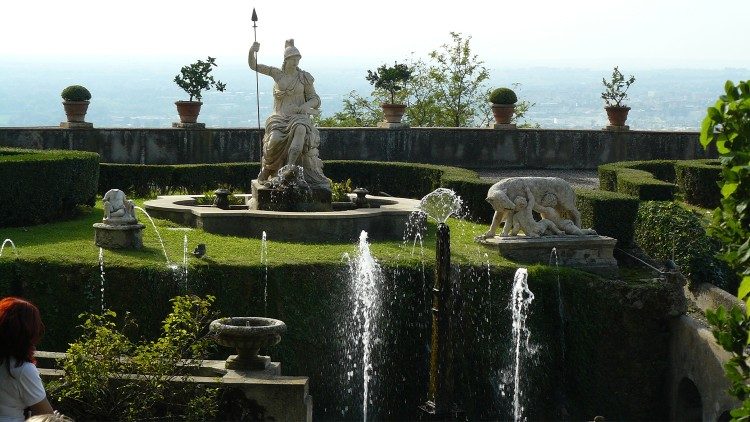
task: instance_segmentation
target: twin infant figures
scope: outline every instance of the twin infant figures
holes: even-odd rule
[[[490,188],[486,199],[492,206],[495,211],[490,229],[479,238],[493,238],[500,224],[504,222],[502,236],[515,236],[521,231],[529,237],[538,237],[546,235],[596,235],[594,229],[580,229],[580,213],[575,206],[575,194],[569,183],[559,178],[551,177],[516,177],[505,179],[497,183]],[[536,220],[532,211],[536,211],[541,216],[541,220]]]

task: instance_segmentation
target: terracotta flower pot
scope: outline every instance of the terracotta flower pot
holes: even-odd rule
[[[506,105],[496,104],[492,104],[491,108],[496,122],[498,124],[510,124],[512,118],[514,113],[515,108],[515,104]]]
[[[77,123],[82,123],[85,121],[85,117],[90,101],[63,101],[63,104],[67,119],[68,122]]]
[[[391,123],[401,123],[402,118],[405,112],[406,105],[400,104],[381,104],[382,109],[384,114],[384,118],[386,122]]]
[[[612,106],[605,107],[605,109],[611,126],[625,126],[625,125],[630,107]]]
[[[199,115],[202,102],[198,101],[177,101],[175,103],[180,119],[180,123],[196,123],[198,115]]]

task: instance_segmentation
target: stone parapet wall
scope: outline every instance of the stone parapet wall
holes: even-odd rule
[[[516,168],[593,169],[604,163],[631,160],[711,158],[716,156],[715,152],[706,153],[700,145],[698,132],[684,132],[525,129],[511,130],[497,130],[485,128],[416,128],[394,129],[370,128],[321,128],[320,156],[325,160],[363,160],[417,162],[479,169]],[[120,128],[68,129],[52,127],[0,128],[0,146],[46,149],[72,149],[98,152],[102,157],[102,162],[119,163],[174,164],[259,161],[262,130],[246,128],[212,128],[201,130],[175,129],[142,129]]]

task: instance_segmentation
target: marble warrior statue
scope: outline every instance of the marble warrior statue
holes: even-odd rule
[[[258,181],[263,182],[274,176],[279,169],[286,165],[297,165],[303,168],[305,181],[313,188],[330,190],[330,183],[322,171],[323,163],[319,156],[320,135],[313,124],[310,116],[320,114],[319,109],[321,102],[314,88],[312,75],[298,68],[301,56],[292,39],[286,41],[283,65],[278,68],[257,63],[257,55],[260,46],[258,42],[254,42],[249,52],[248,62],[251,69],[274,78],[273,93],[274,97],[273,112],[266,122],[263,143],[263,156]]]

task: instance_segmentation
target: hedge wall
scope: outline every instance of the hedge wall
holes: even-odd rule
[[[717,208],[720,204],[721,194],[718,182],[721,177],[721,166],[717,160],[689,160],[675,162],[676,182],[684,196],[685,202],[706,208]]]
[[[40,150],[31,150],[0,148],[0,215],[0,227],[32,225],[63,219],[75,214],[78,205],[94,205],[99,175],[99,156],[95,153],[76,151]]]
[[[535,353],[524,365],[525,414],[529,420],[557,420],[559,402],[548,397],[568,397],[565,405],[572,420],[589,420],[601,413],[614,420],[662,419],[666,417],[662,385],[666,372],[666,337],[670,294],[666,283],[644,284],[600,280],[587,273],[532,265],[529,269],[530,286],[535,295],[527,320]],[[361,420],[362,377],[360,347],[352,344],[352,305],[347,264],[276,265],[268,269],[268,316],[286,321],[288,329],[279,344],[267,352],[282,363],[284,374],[309,376],[315,420]],[[481,266],[455,268],[455,285],[458,295],[455,362],[458,398],[470,420],[511,420],[512,379],[503,381],[501,374],[511,369],[512,360],[510,299],[514,268]],[[376,335],[372,353],[374,375],[370,385],[370,418],[378,420],[417,420],[417,407],[426,400],[432,273],[431,265],[396,268],[383,264],[383,279],[378,282],[380,307],[372,326]],[[100,275],[94,252],[92,263],[67,263],[45,260],[0,260],[0,295],[20,294],[38,305],[47,328],[40,350],[65,351],[68,343],[79,335],[78,313],[100,311]],[[128,311],[133,323],[128,334],[133,338],[153,338],[169,308],[169,298],[184,291],[185,282],[164,267],[140,267],[106,266],[105,304],[121,317]],[[187,284],[191,293],[216,295],[215,307],[220,315],[263,315],[264,269],[260,266],[229,266],[203,260],[192,260]],[[566,318],[564,335],[560,332],[558,279]],[[224,359],[233,351],[220,347],[218,358]]]
[[[635,221],[637,216],[639,200],[637,197],[620,193],[601,190],[592,190],[581,189],[576,190],[577,198],[577,207],[581,214],[582,227],[596,229],[598,234],[612,237],[618,239],[617,246],[623,248],[631,247],[633,243]]]

